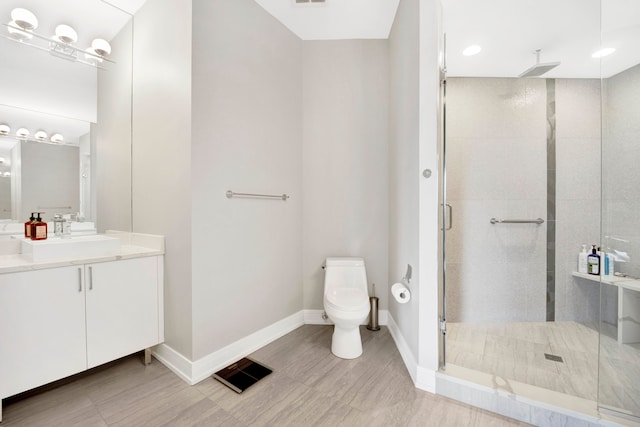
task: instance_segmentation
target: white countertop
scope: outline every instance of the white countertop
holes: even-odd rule
[[[78,257],[70,258],[51,259],[42,261],[33,261],[20,253],[15,253],[0,255],[0,274],[69,266],[91,263],[112,261],[162,255],[164,255],[165,250],[164,245],[164,236],[113,231],[108,231],[104,234],[121,239],[121,246],[120,253],[115,255],[83,258]]]

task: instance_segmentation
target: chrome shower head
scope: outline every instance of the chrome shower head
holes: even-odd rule
[[[538,77],[546,73],[552,69],[558,66],[561,62],[540,63],[540,55],[541,49],[537,49],[534,53],[536,54],[536,64],[526,70],[519,75],[520,78],[527,77]]]

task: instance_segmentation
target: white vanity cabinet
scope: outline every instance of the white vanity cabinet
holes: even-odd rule
[[[91,264],[85,265],[86,290],[87,363],[90,368],[155,345],[160,342],[159,295],[158,279],[159,257],[146,257],[134,259]]]
[[[6,274],[0,274],[0,398],[7,397],[87,369],[86,352],[85,319],[85,297],[83,281],[83,267],[67,267]]]
[[[81,264],[66,267],[35,269],[30,271],[0,274],[0,399],[28,390],[153,346],[164,341],[163,306],[163,256],[144,256],[120,260]]]

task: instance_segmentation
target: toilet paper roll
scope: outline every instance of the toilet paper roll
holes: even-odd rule
[[[392,294],[396,301],[402,304],[406,303],[411,299],[411,294],[408,288],[404,284],[400,283],[396,283],[392,285],[391,290]]]

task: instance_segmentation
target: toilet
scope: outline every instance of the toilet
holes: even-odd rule
[[[331,351],[335,356],[345,359],[353,359],[359,357],[362,353],[362,345],[359,327],[368,316],[370,309],[364,260],[362,258],[328,257],[325,264],[324,303],[325,312],[334,325],[334,331],[332,337]]]

